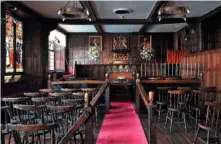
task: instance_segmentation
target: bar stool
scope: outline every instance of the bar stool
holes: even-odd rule
[[[167,108],[168,99],[169,95],[168,94],[168,90],[172,89],[172,87],[157,87],[158,93],[158,98],[156,102],[157,109],[158,115],[158,123],[159,123],[161,118],[162,108],[165,107],[164,109],[165,110],[166,110],[165,108]]]
[[[167,127],[167,123],[168,119],[169,119],[171,123],[170,128],[170,134],[173,126],[174,114],[175,111],[178,115],[178,121],[179,119],[180,113],[182,113],[182,117],[184,121],[185,130],[187,133],[186,122],[186,109],[185,105],[186,99],[183,97],[185,92],[184,90],[170,90],[169,89],[168,94],[170,94],[169,99],[168,109],[167,112],[166,121],[165,123]]]
[[[205,104],[207,111],[206,110],[206,115],[205,120],[201,121],[198,123],[198,127],[193,143],[194,144],[196,143],[198,135],[199,135],[200,130],[204,130],[207,131],[206,143],[209,144],[211,142],[215,143],[214,142],[218,143],[219,139],[219,135],[220,121],[220,112],[221,102],[217,101],[213,101],[215,102],[206,102]],[[213,138],[211,138],[211,133],[214,133]]]
[[[216,100],[216,93],[217,89],[214,87],[207,87],[203,88],[199,88],[194,90],[192,90],[192,94],[190,100],[190,110],[189,114],[190,118],[195,120],[195,130],[197,130],[198,124],[199,119],[201,115],[201,111],[205,110],[204,109],[204,104],[207,100],[208,101],[212,102]]]

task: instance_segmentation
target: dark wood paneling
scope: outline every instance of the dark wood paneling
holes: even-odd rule
[[[95,62],[91,62],[88,57],[87,51],[88,49],[88,40],[90,35],[85,34],[79,35],[72,35],[68,36],[68,40],[69,42],[68,47],[69,53],[68,57],[69,61],[69,64],[73,66],[73,65],[76,60],[78,64],[95,64]],[[166,59],[166,55],[167,49],[173,49],[174,45],[173,44],[173,34],[153,34],[152,37],[152,47],[155,49],[156,53],[156,61],[159,61],[164,62]],[[111,52],[112,44],[112,37],[117,34],[104,34],[106,35],[102,35],[103,43],[102,53],[100,59],[97,63],[100,64],[107,64],[112,61],[113,56],[113,52]],[[140,63],[142,60],[139,53],[138,46],[138,40],[139,36],[137,35],[131,35],[133,34],[129,35],[129,46],[131,50],[130,55],[131,64]]]

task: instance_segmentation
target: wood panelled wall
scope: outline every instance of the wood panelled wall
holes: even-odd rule
[[[75,61],[79,64],[90,64],[94,62],[89,61],[88,54],[87,55],[89,38],[90,35],[84,34],[78,34],[76,35],[72,35],[68,36],[68,59],[69,65],[73,66]],[[166,50],[169,49],[173,49],[173,34],[169,33],[165,33],[167,34],[149,34],[152,35],[152,46],[155,50],[156,52],[156,60],[164,62],[166,59]],[[111,51],[112,45],[112,37],[117,34],[104,34],[103,36],[102,34],[103,44],[103,48],[101,56],[100,61],[97,62],[100,64],[107,64],[112,60],[113,54]],[[133,34],[129,35],[129,47],[131,48],[130,57],[131,63],[136,64],[141,62],[141,59],[139,54],[138,45],[138,40],[139,36],[137,35],[131,35]]]
[[[189,63],[201,63],[203,68],[202,67],[203,74],[204,72],[204,77],[203,86],[206,87],[216,87],[219,89],[221,89],[221,49],[217,49],[219,50],[212,50],[201,52],[194,54],[188,56],[183,58],[184,60],[185,61]]]

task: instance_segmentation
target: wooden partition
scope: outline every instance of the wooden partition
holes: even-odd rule
[[[217,49],[219,50],[213,50],[201,52],[194,54],[192,54],[183,58],[183,64],[190,63],[200,63],[202,66],[202,72],[204,73],[203,78],[204,79],[203,84],[206,87],[210,87],[208,86],[214,87],[218,87],[216,88],[221,89],[221,49]],[[191,73],[191,69],[187,69],[189,73]],[[194,67],[193,70],[195,69]]]
[[[195,63],[199,63],[202,65],[203,79],[202,85],[205,87],[216,87],[219,89],[221,89],[221,49],[216,49],[218,50],[212,50],[201,52],[194,54],[192,54],[183,58],[183,62],[186,63],[190,62]],[[218,99],[221,101],[221,96],[219,93]],[[188,69],[189,73],[191,70],[192,69]]]

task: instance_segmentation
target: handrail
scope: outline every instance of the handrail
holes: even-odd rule
[[[69,139],[75,134],[73,133],[76,133],[83,124],[85,124],[91,116],[91,110],[96,104],[98,100],[104,92],[107,86],[108,86],[109,81],[107,78],[104,83],[99,90],[95,96],[91,101],[85,108],[84,112],[83,113],[78,120],[69,130],[61,140],[59,143],[60,144],[66,144]],[[87,130],[87,127],[86,128]]]
[[[156,134],[156,125],[153,119],[152,114],[153,116],[153,111],[155,107],[152,103],[153,99],[153,92],[149,92],[149,97],[143,87],[139,78],[139,74],[138,73],[136,81],[137,91],[137,96],[136,94],[137,99],[140,99],[140,95],[142,99],[147,110],[148,114],[148,131],[147,135],[148,141],[150,144],[155,144],[157,143]]]

